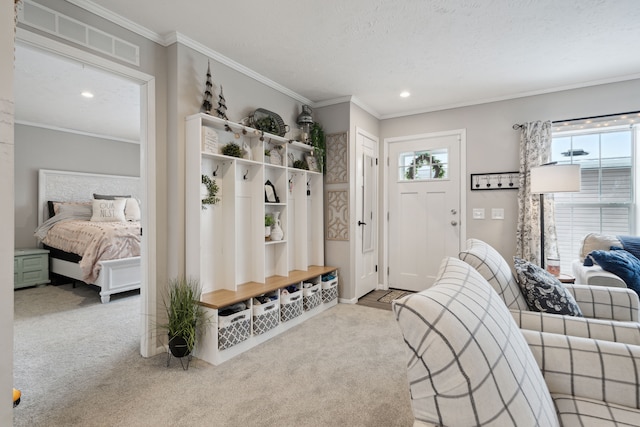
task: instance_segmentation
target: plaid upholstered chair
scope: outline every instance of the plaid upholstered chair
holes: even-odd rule
[[[456,258],[446,258],[442,263],[438,278],[431,288],[393,301],[393,309],[406,343],[408,361],[407,370],[415,426],[588,426],[606,426],[637,425],[640,420],[640,363],[640,346],[520,329],[499,295],[475,269]]]
[[[459,258],[477,270],[499,295],[511,312],[517,323],[521,328],[554,333],[640,345],[640,324],[638,318],[638,296],[633,290],[621,288],[566,284],[564,286],[574,297],[584,317],[578,317],[538,312],[530,310],[509,264],[493,247],[478,239],[468,239],[466,250],[460,251]]]

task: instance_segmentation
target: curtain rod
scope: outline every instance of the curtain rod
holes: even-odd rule
[[[597,119],[617,116],[633,114],[638,114],[640,111],[633,111],[629,112],[611,114],[594,116],[577,118],[561,120],[555,120],[551,123],[554,124],[565,122],[585,120],[592,119]],[[515,130],[523,128],[524,124],[515,124],[511,127]]]
[[[576,118],[571,119],[559,120],[552,121],[553,124],[557,123],[573,121],[585,120],[592,119],[597,119],[611,117],[624,115],[635,114],[640,113],[640,111],[633,111],[629,112],[619,113],[613,114],[601,115],[588,117]]]

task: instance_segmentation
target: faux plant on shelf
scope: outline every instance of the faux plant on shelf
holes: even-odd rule
[[[203,174],[201,180],[202,184],[206,185],[207,191],[207,197],[202,200],[202,208],[205,209],[207,208],[207,205],[213,205],[217,204],[220,200],[217,196],[219,189],[215,179],[211,179],[208,175]]]
[[[293,164],[293,167],[298,169],[309,170],[309,168],[307,162],[303,160],[295,160]]]
[[[279,133],[279,129],[277,123],[273,118],[269,116],[265,116],[256,120],[255,119],[254,128],[261,131],[277,135]]]
[[[317,159],[318,169],[324,173],[325,167],[324,169],[326,147],[325,146],[325,136],[324,131],[322,127],[318,122],[314,122],[311,128],[310,137],[310,142],[314,149],[314,155]]]
[[[242,151],[239,145],[234,143],[228,143],[228,144],[224,146],[222,150],[222,154],[233,157],[241,158],[242,156]]]
[[[275,222],[273,216],[270,214],[265,214],[265,238],[266,240],[270,240],[271,230],[271,228]]]

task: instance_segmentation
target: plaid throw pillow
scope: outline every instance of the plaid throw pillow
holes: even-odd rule
[[[517,257],[514,257],[514,264],[520,287],[530,309],[534,311],[573,316],[583,317],[582,313],[573,296],[558,279],[543,269],[536,265]]]

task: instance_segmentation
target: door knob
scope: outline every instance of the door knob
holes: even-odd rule
[[[452,226],[457,226],[458,223],[456,222],[458,221],[452,220],[451,223]]]
[[[361,221],[358,221],[358,226],[362,225],[366,225],[367,224]]]

